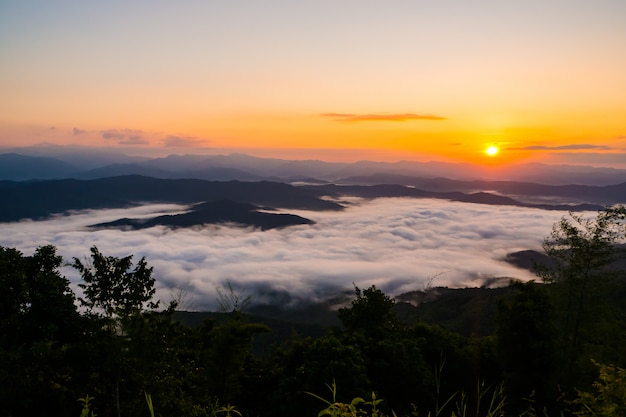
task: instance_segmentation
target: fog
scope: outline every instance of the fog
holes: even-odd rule
[[[341,212],[288,211],[314,220],[316,224],[265,231],[229,226],[210,226],[176,230],[160,227],[136,231],[90,230],[87,225],[129,217],[147,217],[186,210],[182,205],[148,205],[129,209],[85,211],[41,221],[28,221],[1,224],[0,246],[13,247],[30,256],[39,245],[54,244],[66,262],[77,256],[81,260],[88,258],[90,247],[96,245],[104,255],[121,257],[133,254],[135,261],[145,256],[148,264],[154,267],[158,297],[166,303],[183,292],[183,308],[199,310],[216,309],[218,305],[217,290],[226,288],[229,282],[238,293],[252,296],[255,302],[297,303],[303,300],[322,300],[357,285],[363,289],[374,284],[391,295],[422,289],[427,285],[458,287],[475,287],[494,277],[512,277],[523,280],[533,279],[532,273],[514,267],[502,261],[507,253],[528,249],[540,250],[542,241],[550,233],[552,226],[565,212],[418,199],[381,198],[372,201],[352,200],[350,206]],[[73,289],[78,293],[79,275],[72,269],[66,266],[61,272],[71,281]]]

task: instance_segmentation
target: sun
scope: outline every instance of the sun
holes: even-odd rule
[[[499,152],[499,148],[495,146],[491,145],[493,146],[489,146],[485,151],[486,154],[490,156],[494,156],[498,154]]]

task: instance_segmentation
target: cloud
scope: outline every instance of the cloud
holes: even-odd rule
[[[65,260],[88,257],[90,247],[96,245],[106,256],[145,256],[157,281],[157,297],[168,303],[172,293],[182,289],[194,308],[201,310],[218,308],[216,289],[230,282],[235,288],[253,296],[255,302],[270,302],[326,299],[340,291],[350,291],[353,283],[363,288],[374,284],[393,295],[424,288],[429,279],[436,276],[433,285],[457,287],[478,286],[491,277],[534,278],[531,273],[516,268],[502,261],[507,253],[527,249],[540,250],[543,238],[549,234],[552,226],[565,213],[513,207],[492,206],[423,199],[379,199],[367,202],[359,200],[342,212],[321,212],[289,211],[313,219],[317,224],[262,232],[247,228],[212,226],[175,230],[159,227],[139,231],[87,230],[86,225],[128,217],[145,217],[184,210],[180,205],[153,205],[129,209],[88,211],[43,221],[27,221],[3,224],[0,246],[15,247],[30,256],[38,246],[54,243]],[[62,271],[72,283],[72,288],[78,292],[76,271],[67,268]]]
[[[166,147],[197,147],[203,144],[203,141],[197,138],[191,137],[184,137],[172,135],[168,135],[163,141],[163,145]]]
[[[115,140],[121,145],[144,145],[149,143],[143,136],[144,132],[140,130],[126,129],[110,129],[101,132],[103,138],[107,140]]]
[[[608,153],[606,152],[585,152],[569,153],[565,155],[557,153],[552,155],[551,163],[560,163],[593,165],[597,167],[606,166],[622,169],[626,169],[626,150],[620,150],[622,151]]]
[[[571,145],[553,146],[547,146],[537,145],[522,147],[510,148],[506,148],[506,150],[534,150],[557,151],[584,150],[611,150],[612,148],[605,146],[600,145],[584,144],[569,144]]]
[[[73,128],[73,134],[74,136],[83,134],[87,132],[88,131],[77,128]]]
[[[378,121],[392,121],[396,122],[398,121],[421,120],[445,120],[446,118],[439,116],[428,114],[416,114],[412,113],[392,114],[355,114],[333,113],[325,113],[320,115],[323,117],[331,118],[336,121],[341,122],[355,122]]]

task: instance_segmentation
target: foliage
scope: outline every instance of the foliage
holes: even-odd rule
[[[581,408],[575,415],[585,417],[597,416],[598,417],[605,417],[622,416],[626,415],[626,369],[610,365],[601,364],[593,361],[594,365],[599,369],[599,378],[593,383],[593,392],[578,392],[578,397],[574,403]]]
[[[345,327],[344,343],[352,345],[360,351],[365,361],[367,377],[371,384],[371,390],[375,390],[385,397],[390,405],[401,412],[410,409],[411,405],[410,397],[415,396],[432,400],[432,375],[422,356],[422,341],[413,335],[410,328],[399,320],[394,309],[395,301],[375,286],[362,290],[355,286],[355,297],[349,308],[340,309],[338,315]]]
[[[94,398],[89,396],[90,395],[87,395],[83,398],[78,398],[80,399],[78,401],[82,404],[82,408],[81,412],[80,417],[95,417],[98,415],[93,411],[92,406],[92,402]]]
[[[591,374],[588,358],[600,356],[597,348],[605,343],[606,332],[623,326],[624,319],[621,312],[610,307],[607,301],[620,281],[620,272],[614,267],[617,261],[625,258],[625,249],[621,244],[626,242],[626,206],[614,206],[598,212],[595,220],[572,214],[568,218],[564,217],[555,225],[550,236],[544,243],[545,252],[555,261],[555,267],[539,267],[539,274],[549,286],[556,313],[560,354],[563,359],[563,373],[561,382],[569,384],[573,381]],[[610,349],[602,348],[602,359],[610,361],[617,359],[603,355]],[[618,347],[612,352],[619,352]]]
[[[205,388],[224,401],[235,401],[241,394],[241,380],[247,358],[251,351],[253,335],[269,331],[267,327],[261,324],[246,322],[241,315],[235,313],[227,322],[217,325],[207,321],[197,328],[193,337],[194,349],[199,354],[196,363],[197,371],[204,374]]]
[[[353,398],[350,403],[345,403],[337,401],[337,386],[335,381],[333,381],[332,385],[326,385],[331,392],[331,400],[327,400],[313,393],[307,392],[307,394],[324,402],[328,406],[318,413],[318,417],[324,416],[335,417],[356,417],[361,416],[382,417],[386,417],[386,414],[382,413],[378,407],[382,400],[377,398],[373,391],[371,395],[371,401],[366,401],[360,397]]]
[[[27,411],[35,415],[51,407],[67,411],[66,397],[72,383],[71,378],[73,367],[69,364],[72,345],[80,333],[82,323],[74,305],[74,297],[69,288],[69,281],[58,273],[62,261],[53,246],[45,246],[37,249],[31,257],[25,257],[17,250],[0,247],[0,330],[2,334],[0,341],[0,389],[0,415],[14,415]],[[33,403],[32,398],[39,399]]]
[[[428,411],[426,415],[430,417],[448,416],[453,417],[467,417],[471,416],[500,417],[504,416],[505,397],[503,384],[493,388],[486,386],[483,382],[476,385],[476,395],[479,401],[474,404],[469,400],[469,396],[463,391],[456,393],[449,397],[440,405],[438,400],[434,410]],[[360,397],[354,397],[349,403],[338,401],[337,396],[337,386],[335,381],[330,385],[326,385],[331,392],[331,399],[328,400],[316,394],[308,392],[307,394],[325,403],[326,407],[318,413],[318,417],[324,416],[335,417],[397,417],[396,412],[392,410],[388,414],[379,408],[382,401],[373,391],[369,402]],[[444,413],[445,408],[456,399],[453,410]],[[415,406],[409,415],[417,417],[421,415]],[[487,406],[484,410],[482,405]]]
[[[571,282],[582,284],[591,279],[599,272],[607,272],[603,268],[623,256],[623,249],[615,244],[626,241],[626,206],[614,206],[598,212],[594,220],[570,213],[569,218],[564,217],[554,225],[551,235],[544,242],[544,251],[557,263],[557,267],[541,270],[541,276],[548,282]]]
[[[91,264],[84,265],[77,257],[71,265],[79,271],[84,282],[78,285],[84,290],[85,298],[80,298],[81,303],[91,311],[98,309],[103,312],[105,317],[110,318],[117,316],[122,317],[128,316],[133,313],[141,311],[146,304],[149,308],[157,308],[157,303],[150,301],[155,292],[154,285],[155,280],[152,276],[153,267],[148,267],[145,258],[141,259],[132,270],[132,255],[121,258],[104,256],[94,245],[91,249]]]
[[[340,308],[338,314],[340,319],[348,331],[355,332],[360,332],[369,337],[385,337],[399,328],[399,322],[393,310],[395,301],[378,289],[374,285],[363,291],[355,285],[355,298],[352,302],[350,308]]]
[[[479,416],[494,417],[504,417],[504,410],[506,402],[503,385],[492,388],[485,385],[484,381],[476,385],[476,396],[479,400],[472,404],[469,396],[462,392],[459,400],[456,404],[456,410],[451,417]],[[487,409],[483,411],[482,405],[487,405]],[[491,390],[491,395],[488,394]]]
[[[512,407],[520,410],[527,406],[524,399],[533,394],[536,406],[542,408],[554,405],[554,400],[557,396],[556,389],[556,375],[560,365],[557,347],[557,332],[554,321],[553,305],[547,289],[540,284],[531,281],[526,283],[512,281],[511,286],[517,293],[509,299],[500,299],[498,306],[497,348],[500,362],[504,372],[503,376],[509,390],[516,395],[512,399]]]

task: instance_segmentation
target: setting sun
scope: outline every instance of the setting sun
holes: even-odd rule
[[[498,154],[499,152],[499,148],[495,146],[489,146],[485,151],[486,154],[490,156],[494,156]]]

